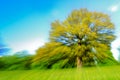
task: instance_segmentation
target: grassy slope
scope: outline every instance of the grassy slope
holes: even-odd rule
[[[96,67],[84,68],[77,70],[79,69],[66,69],[58,70],[60,69],[56,70],[28,70],[24,71],[26,70],[20,71],[0,71],[0,80],[120,80],[120,66],[105,66],[103,67]]]

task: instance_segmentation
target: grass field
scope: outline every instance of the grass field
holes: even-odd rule
[[[103,67],[93,67],[78,69],[60,69],[62,70],[58,69],[44,70],[25,70],[17,71],[19,70],[15,71],[0,71],[0,80],[120,80],[120,66],[105,66]]]

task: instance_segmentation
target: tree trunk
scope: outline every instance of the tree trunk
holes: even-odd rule
[[[77,56],[76,60],[77,58],[77,68],[81,68],[82,66],[82,60]]]

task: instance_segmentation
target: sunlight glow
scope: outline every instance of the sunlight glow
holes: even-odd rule
[[[33,40],[26,42],[22,42],[17,44],[11,45],[12,49],[13,49],[13,53],[18,52],[23,50],[27,50],[30,54],[35,54],[35,52],[39,47],[44,45],[45,43],[45,41],[43,40],[35,39],[37,40]]]
[[[112,12],[114,12],[118,11],[119,6],[117,5],[115,5],[111,7],[108,9]]]

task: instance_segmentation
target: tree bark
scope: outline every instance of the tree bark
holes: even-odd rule
[[[77,68],[81,68],[82,66],[82,60],[77,56],[76,60],[77,58]]]

